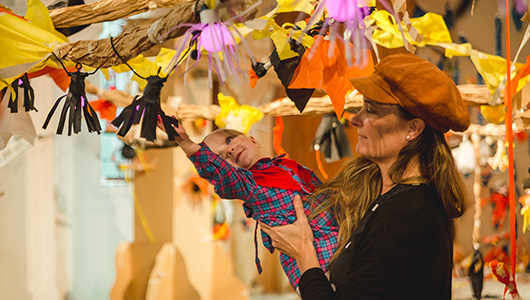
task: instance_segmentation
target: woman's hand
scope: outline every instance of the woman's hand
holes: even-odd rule
[[[293,224],[272,227],[260,222],[261,229],[271,237],[273,246],[280,251],[285,254],[296,260],[301,273],[308,269],[315,267],[320,267],[314,246],[313,245],[313,234],[304,211],[304,210],[299,194],[294,198],[293,203],[296,213],[297,220]]]

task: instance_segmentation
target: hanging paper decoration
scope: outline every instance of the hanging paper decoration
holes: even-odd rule
[[[344,45],[344,56],[348,66],[350,67],[355,64],[359,66],[365,65],[366,61],[371,60],[371,58],[366,56],[363,50],[368,48],[361,28],[364,18],[371,13],[371,9],[368,5],[375,6],[375,3],[365,3],[368,1],[358,0],[321,0],[317,6],[308,23],[306,30],[310,28],[321,20],[326,9],[328,16],[324,18],[322,27],[318,35],[323,35],[325,31],[329,31],[329,39],[333,42],[338,41]],[[319,40],[313,46],[309,56],[311,58],[319,44]]]
[[[528,9],[528,5],[527,1],[523,0],[515,0],[512,6],[512,10],[513,20],[517,31],[520,31],[522,27],[522,20],[521,20],[527,11]]]
[[[340,123],[335,114],[327,114],[322,117],[320,124],[317,128],[313,142],[313,147],[314,149],[323,153],[325,157],[325,162],[334,162],[346,157],[351,157],[353,154],[351,147],[342,123]]]
[[[328,94],[333,105],[337,118],[341,117],[344,110],[345,99],[346,95],[355,89],[348,79],[357,77],[368,76],[373,72],[374,68],[369,49],[364,51],[364,57],[369,58],[365,61],[365,65],[353,64],[353,67],[348,67],[345,57],[345,50],[343,45],[339,42],[332,43],[318,36],[317,40],[322,39],[317,49],[313,58],[309,58],[308,50],[304,53],[296,69],[288,86],[289,89],[313,89],[317,88],[325,90]]]
[[[482,289],[483,289],[484,273],[484,261],[481,254],[477,248],[473,254],[471,264],[468,269],[468,275],[470,279],[473,296],[477,299],[481,299]]]
[[[268,70],[272,65],[270,61],[269,61],[265,63],[264,63],[259,62],[253,63],[251,69],[247,72],[249,72],[249,83],[252,89],[254,89],[257,83],[257,80],[262,77],[265,76]]]
[[[530,178],[526,178],[523,180],[523,184],[524,194],[519,198],[519,202],[524,206],[522,207],[520,212],[523,217],[523,232],[524,234],[529,227],[530,229]]]
[[[112,121],[116,116],[117,106],[115,105],[111,102],[103,99],[98,99],[100,100],[91,101],[89,102],[95,111],[99,113],[100,117],[108,121]]]
[[[18,113],[18,106],[19,98],[21,98],[24,108],[26,112],[32,110],[38,111],[34,106],[34,100],[35,98],[34,91],[29,82],[28,76],[26,72],[24,75],[17,79],[12,82],[12,88],[15,94],[12,98],[8,105],[11,110],[11,113]]]
[[[25,19],[1,8],[0,9],[0,43],[2,46],[2,58],[0,61],[0,90],[11,84],[17,78],[27,72],[31,77],[31,73],[42,69],[47,66],[55,68],[61,68],[54,61],[46,59],[51,55],[54,46],[61,43],[67,43],[68,39],[63,35],[55,30],[48,14],[48,9],[39,1],[29,1]]]
[[[240,66],[243,62],[243,58],[237,46],[239,40],[245,48],[253,63],[255,62],[250,50],[244,41],[243,36],[235,25],[231,25],[231,20],[224,22],[220,21],[218,9],[223,5],[219,5],[214,9],[210,9],[206,4],[198,8],[200,11],[198,12],[201,22],[197,24],[182,24],[175,27],[172,30],[182,27],[190,27],[184,34],[184,37],[173,58],[171,66],[176,67],[187,55],[185,74],[198,63],[202,55],[203,50],[208,54],[208,74],[210,89],[212,86],[212,70],[215,70],[220,83],[223,84],[228,78],[232,77],[240,84],[240,77],[246,78],[246,71]],[[256,7],[260,3],[256,3],[240,15],[233,18],[234,19],[238,18],[246,14]],[[195,59],[195,63],[189,67],[189,58]]]
[[[218,93],[218,99],[221,110],[219,114],[215,118],[215,124],[219,127],[237,130],[243,133],[247,133],[250,129],[252,125],[263,118],[263,113],[254,107],[247,105],[239,105],[233,97],[223,95],[222,93]]]
[[[421,17],[409,19],[412,25],[422,37],[422,41],[417,41],[412,38],[408,32],[404,32],[404,38],[395,19],[393,15],[387,11],[383,10],[375,10],[366,21],[366,27],[374,27],[373,38],[374,42],[379,45],[391,49],[405,47],[404,39],[409,43],[418,47],[423,47],[427,45],[437,45],[441,43],[452,43],[451,35],[442,16],[438,14],[428,12]]]
[[[199,204],[205,199],[211,198],[212,196],[216,196],[212,189],[212,186],[204,179],[200,177],[197,173],[195,169],[191,169],[192,173],[182,187],[183,192],[186,194],[191,203],[194,207]]]
[[[506,153],[505,144],[504,140],[498,138],[497,142],[497,146],[496,153],[491,157],[487,159],[487,162],[490,167],[494,170],[498,170],[502,172],[504,172],[508,167],[509,162],[508,161],[508,157]]]
[[[494,106],[486,105],[481,105],[480,108],[481,114],[488,122],[499,125],[500,124],[504,121],[505,115],[504,109],[504,105],[498,105]]]
[[[467,176],[475,171],[476,161],[475,156],[474,147],[472,143],[469,138],[469,136],[465,134],[462,138],[460,145],[456,148],[452,150],[452,152],[456,162],[458,170],[465,176]]]
[[[43,128],[46,129],[54,113],[62,99],[66,99],[61,113],[57,130],[57,134],[62,134],[63,129],[68,117],[68,135],[70,136],[73,128],[74,133],[78,134],[81,130],[81,119],[83,113],[89,133],[95,131],[100,134],[101,129],[97,115],[93,108],[90,105],[87,99],[85,91],[85,78],[94,73],[81,72],[82,65],[77,63],[76,67],[77,71],[73,72],[68,72],[65,70],[71,78],[71,81],[68,93],[58,98],[48,115],[44,123]]]
[[[169,139],[171,141],[175,140],[176,132],[172,125],[178,126],[177,119],[167,117],[163,111],[160,104],[160,95],[163,85],[166,81],[167,77],[162,78],[157,75],[147,77],[147,84],[141,96],[135,96],[131,104],[124,108],[120,114],[111,123],[119,129],[118,134],[123,137],[127,134],[132,125],[139,124],[142,119],[140,136],[149,141],[154,141],[156,137],[157,122],[159,115],[161,119]]]
[[[255,81],[265,75],[272,65],[278,77],[284,86],[288,97],[292,100],[299,111],[302,112],[306,106],[307,102],[314,92],[313,88],[308,89],[304,88],[297,89],[287,87],[290,83],[295,70],[307,48],[312,46],[314,42],[313,36],[318,33],[321,24],[314,25],[308,32],[304,31],[305,25],[305,21],[299,21],[294,24],[290,23],[285,23],[281,26],[275,23],[274,18],[270,17],[265,21],[265,25],[259,29],[253,30],[252,35],[253,39],[261,39],[268,37],[273,41],[275,48],[270,56],[268,61],[264,63],[259,62],[252,64],[252,70],[249,71],[251,87],[255,85]]]
[[[288,154],[282,146],[282,139],[284,128],[284,126],[283,117],[279,116],[277,116],[273,119],[275,120],[275,124],[273,128],[273,148],[275,152],[276,155],[280,155],[284,154],[285,159],[286,158],[290,158]]]
[[[125,136],[132,126],[140,123],[140,120],[142,120],[140,136],[149,141],[154,141],[156,137],[157,124],[160,119],[164,127],[170,141],[174,141],[176,136],[178,135],[172,125],[178,126],[178,120],[175,118],[170,118],[166,116],[161,107],[160,100],[160,94],[164,84],[173,70],[172,68],[166,77],[159,77],[161,67],[158,68],[157,75],[150,76],[145,78],[137,73],[119,54],[114,47],[113,39],[111,36],[110,41],[111,46],[115,53],[136,76],[147,81],[146,85],[141,96],[135,96],[130,104],[123,109],[119,116],[114,119],[111,123],[119,129],[118,135]]]
[[[299,111],[303,112],[304,108],[311,97],[315,89],[313,88],[288,88],[291,82],[296,69],[298,67],[303,55],[306,50],[303,46],[293,39],[288,39],[291,44],[291,48],[298,55],[296,56],[284,59],[280,58],[277,50],[275,48],[270,57],[270,62],[277,74],[277,75],[285,89],[287,96],[292,100]]]
[[[502,228],[504,224],[506,217],[506,209],[508,205],[508,188],[504,180],[500,180],[492,187],[492,191],[490,197],[490,203],[494,204],[494,209],[492,213],[491,220],[493,227],[498,230]]]
[[[504,296],[508,291],[512,297],[512,299],[517,300],[522,300],[518,292],[515,280],[513,279],[511,274],[507,266],[502,262],[496,261],[498,260],[494,260],[489,263],[490,267],[497,280],[505,285]],[[502,298],[505,299],[505,297]]]
[[[9,113],[8,105],[11,101],[11,89],[6,88],[0,91],[0,150],[5,148],[11,137],[16,135],[21,137],[32,145],[33,145],[37,135],[33,122],[28,112],[23,111],[22,102],[18,101],[18,108],[19,112],[15,114]]]

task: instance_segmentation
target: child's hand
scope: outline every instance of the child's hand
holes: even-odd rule
[[[176,127],[172,124],[171,124],[177,133],[179,135],[175,136],[175,140],[187,155],[189,156],[195,153],[200,147],[199,145],[195,143],[190,139],[180,121]],[[165,128],[160,117],[159,117],[157,121],[157,126],[165,132],[166,132]],[[169,118],[174,118],[176,119],[174,115]]]

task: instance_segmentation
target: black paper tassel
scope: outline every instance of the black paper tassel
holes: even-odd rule
[[[173,141],[178,134],[171,125],[178,126],[178,121],[173,118],[167,117],[161,108],[160,101],[160,97],[161,89],[168,78],[162,78],[158,76],[148,76],[147,83],[142,96],[137,96],[133,99],[132,103],[123,109],[119,116],[114,119],[111,123],[119,129],[118,135],[124,137],[133,125],[138,124],[142,121],[140,136],[149,141],[154,141],[156,137],[157,119],[160,118],[165,128],[169,140]]]
[[[317,129],[313,143],[313,147],[316,148],[325,155],[325,160],[328,162],[338,161],[344,157],[349,157],[353,155],[349,140],[347,138],[343,125],[338,120],[335,114],[327,114],[322,117],[320,125]]]
[[[20,96],[19,92],[23,91],[23,97],[24,102],[23,106],[24,106],[26,112],[32,110],[38,111],[34,106],[34,100],[35,98],[34,91],[29,82],[28,77],[26,72],[24,75],[17,79],[12,82],[12,87],[15,93],[14,98],[13,96],[14,101],[9,101],[8,106],[11,110],[11,113],[18,113],[18,100]]]
[[[476,299],[481,299],[482,292],[483,288],[484,274],[484,262],[481,254],[479,250],[475,250],[473,255],[471,264],[468,270],[468,275],[471,282],[471,286],[473,295]]]
[[[85,89],[85,78],[88,77],[89,73],[80,72],[81,67],[78,63],[76,72],[68,73],[71,78],[71,81],[69,87],[69,92],[65,95],[61,96],[56,102],[49,113],[42,128],[46,129],[52,117],[60,102],[64,98],[66,100],[61,113],[57,130],[57,134],[62,134],[63,129],[67,119],[67,115],[68,113],[68,135],[71,136],[72,128],[77,135],[81,130],[81,116],[83,113],[89,133],[96,131],[100,134],[101,129],[97,115],[93,108],[90,105],[86,96]]]

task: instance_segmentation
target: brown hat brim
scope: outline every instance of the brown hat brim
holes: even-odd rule
[[[468,110],[464,103],[459,91],[455,84],[449,76],[431,63],[412,54],[403,53],[386,56],[376,65],[373,73],[367,77],[354,78],[350,80],[354,87],[367,98],[385,104],[398,104],[414,116],[423,120],[431,127],[442,132],[446,132],[450,129],[457,131],[464,131],[468,128],[470,123]]]
[[[401,104],[398,98],[394,96],[388,84],[379,76],[377,70],[369,76],[349,79],[354,87],[358,90],[360,94],[367,98],[381,103],[388,104]]]

